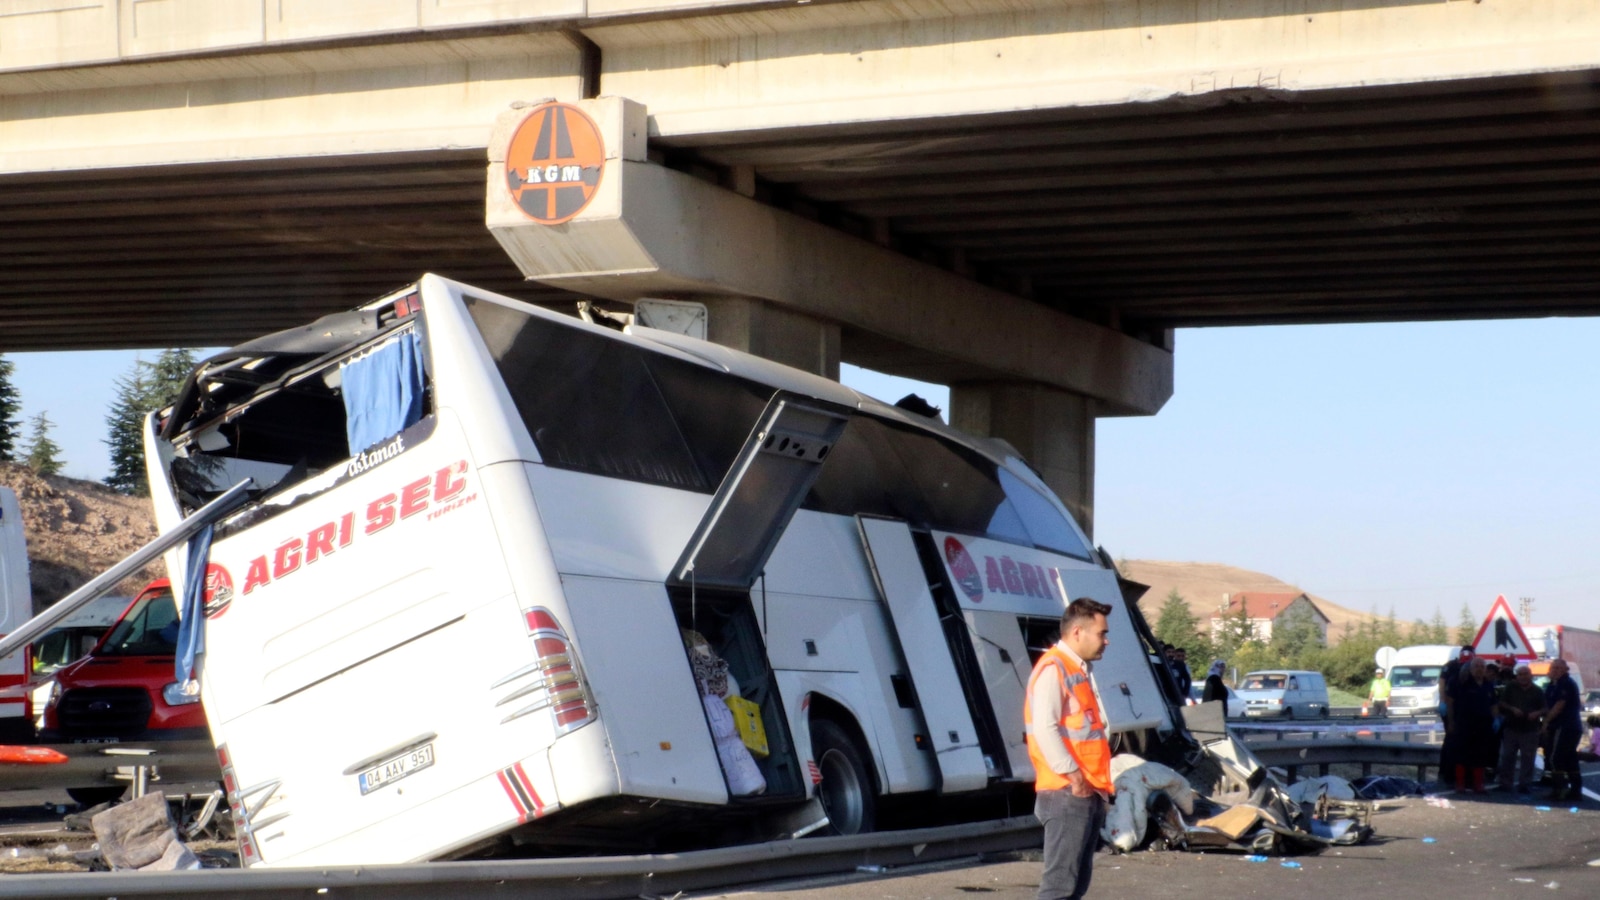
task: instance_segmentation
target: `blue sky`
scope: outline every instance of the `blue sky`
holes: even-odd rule
[[[1453,626],[1464,603],[1481,619],[1497,594],[1535,597],[1534,621],[1600,628],[1600,476],[1596,389],[1600,387],[1600,318],[1184,330],[1177,335],[1176,394],[1154,417],[1100,419],[1097,433],[1096,540],[1117,557],[1225,563],[1265,572],[1356,610],[1395,611],[1402,619],[1429,618],[1437,607]],[[134,365],[135,351],[13,355],[26,416],[48,409],[69,475],[100,480],[109,471],[104,420],[116,379]],[[948,391],[846,366],[845,382],[891,402],[912,389],[948,410]]]

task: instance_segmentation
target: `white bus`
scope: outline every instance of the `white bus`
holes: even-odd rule
[[[981,441],[818,377],[689,337],[637,327],[619,332],[430,275],[360,309],[246,343],[202,362],[173,405],[150,418],[147,441],[152,493],[163,530],[245,476],[253,479],[252,500],[217,526],[206,571],[205,648],[196,670],[247,865],[364,864],[458,858],[490,853],[642,852],[800,834],[823,821],[838,834],[870,830],[882,799],[977,796],[1032,783],[1021,700],[1032,659],[1054,640],[1066,597],[1088,596],[1113,605],[1111,649],[1097,671],[1111,731],[1134,743],[1171,724],[1111,570],[1032,469],[999,442]],[[718,689],[740,698],[766,739],[729,740]],[[167,558],[180,598],[186,550]]]

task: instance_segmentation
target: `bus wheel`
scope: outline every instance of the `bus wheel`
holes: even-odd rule
[[[844,729],[829,719],[818,719],[812,722],[811,730],[813,755],[821,773],[821,781],[817,789],[818,797],[829,820],[828,833],[840,835],[860,834],[874,831],[875,799],[872,780],[863,755]]]
[[[66,792],[74,801],[87,808],[119,800],[127,790],[126,786],[108,787],[96,786],[94,787],[66,788]]]

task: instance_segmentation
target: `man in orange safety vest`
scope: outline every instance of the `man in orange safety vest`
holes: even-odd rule
[[[1025,699],[1027,745],[1036,776],[1036,816],[1044,826],[1044,867],[1038,893],[1039,900],[1083,897],[1090,883],[1093,859],[1108,799],[1113,792],[1110,770],[1111,753],[1099,702],[1089,678],[1090,662],[1100,659],[1108,642],[1108,605],[1084,598],[1071,602],[1061,620],[1061,639],[1041,656],[1031,674]]]

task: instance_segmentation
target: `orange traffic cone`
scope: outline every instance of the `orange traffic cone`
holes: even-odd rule
[[[1363,703],[1360,710],[1360,717],[1367,717],[1369,714],[1369,708],[1367,704]]]

